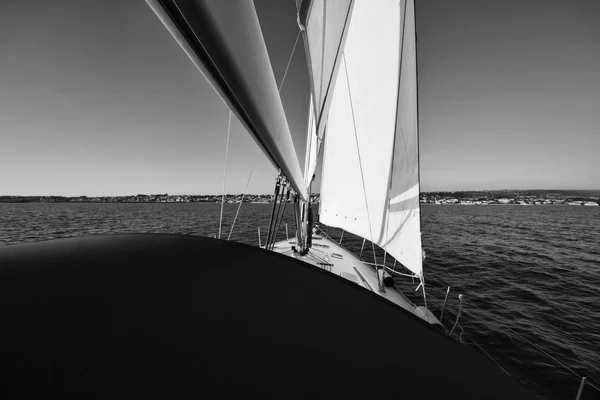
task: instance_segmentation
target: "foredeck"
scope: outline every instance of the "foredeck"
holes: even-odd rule
[[[297,244],[295,239],[286,240],[275,243],[273,250],[278,253],[292,257],[333,273],[353,282],[362,287],[375,293],[432,324],[441,324],[436,317],[425,309],[414,304],[396,287],[386,287],[380,291],[377,274],[374,268],[361,261],[351,252],[322,234],[313,234],[312,246],[306,255],[302,255],[291,248]]]

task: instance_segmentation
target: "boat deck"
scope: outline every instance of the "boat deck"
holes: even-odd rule
[[[276,242],[272,251],[295,258],[340,276],[362,287],[375,293],[432,324],[442,326],[438,319],[428,310],[424,307],[415,305],[396,287],[385,287],[383,291],[379,290],[378,278],[375,269],[359,260],[354,254],[322,234],[313,234],[312,247],[306,255],[302,255],[291,248],[297,244],[295,239]]]

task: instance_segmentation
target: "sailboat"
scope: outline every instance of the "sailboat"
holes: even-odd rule
[[[395,285],[397,275],[414,277],[425,294],[420,231],[415,13],[413,0],[299,0],[298,18],[307,57],[311,88],[305,169],[300,168],[254,5],[251,0],[145,0],[166,28],[278,170],[273,208],[266,242],[259,248],[214,238],[181,235],[133,234],[74,238],[11,246],[0,251],[0,304],[4,324],[0,338],[4,356],[0,359],[8,396],[24,398],[51,394],[84,393],[113,398],[182,396],[307,398],[312,397],[402,397],[408,394],[428,398],[533,398],[531,393],[485,358],[444,334],[441,323],[427,307],[414,305]],[[392,256],[402,267],[389,269],[383,259],[369,264],[329,238],[316,223],[310,205],[313,177],[319,154],[324,158],[319,222],[355,234]],[[276,241],[281,219],[290,198],[296,214],[296,234],[294,240]]]

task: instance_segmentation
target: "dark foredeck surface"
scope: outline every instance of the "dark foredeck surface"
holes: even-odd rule
[[[145,398],[149,397],[314,398],[490,398],[505,399],[530,398],[534,397],[484,357],[450,339],[411,314],[351,282],[291,258],[245,245],[202,237],[167,235],[117,235],[67,239],[0,247],[0,380],[4,398]]]

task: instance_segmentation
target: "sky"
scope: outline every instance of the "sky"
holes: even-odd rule
[[[141,193],[214,194],[222,191],[229,111],[143,0],[0,1],[0,195],[124,195]],[[514,1],[472,0],[439,1],[419,0],[416,5],[421,179],[421,190],[548,189],[599,189],[600,150],[600,1],[518,0]],[[225,190],[229,193],[271,193],[276,171],[249,136],[234,118],[230,138]],[[277,82],[281,81],[298,32],[294,0],[255,0],[255,4]],[[294,52],[281,94],[299,159],[303,162],[309,90],[304,48],[301,41]],[[245,185],[252,170],[249,188]]]

